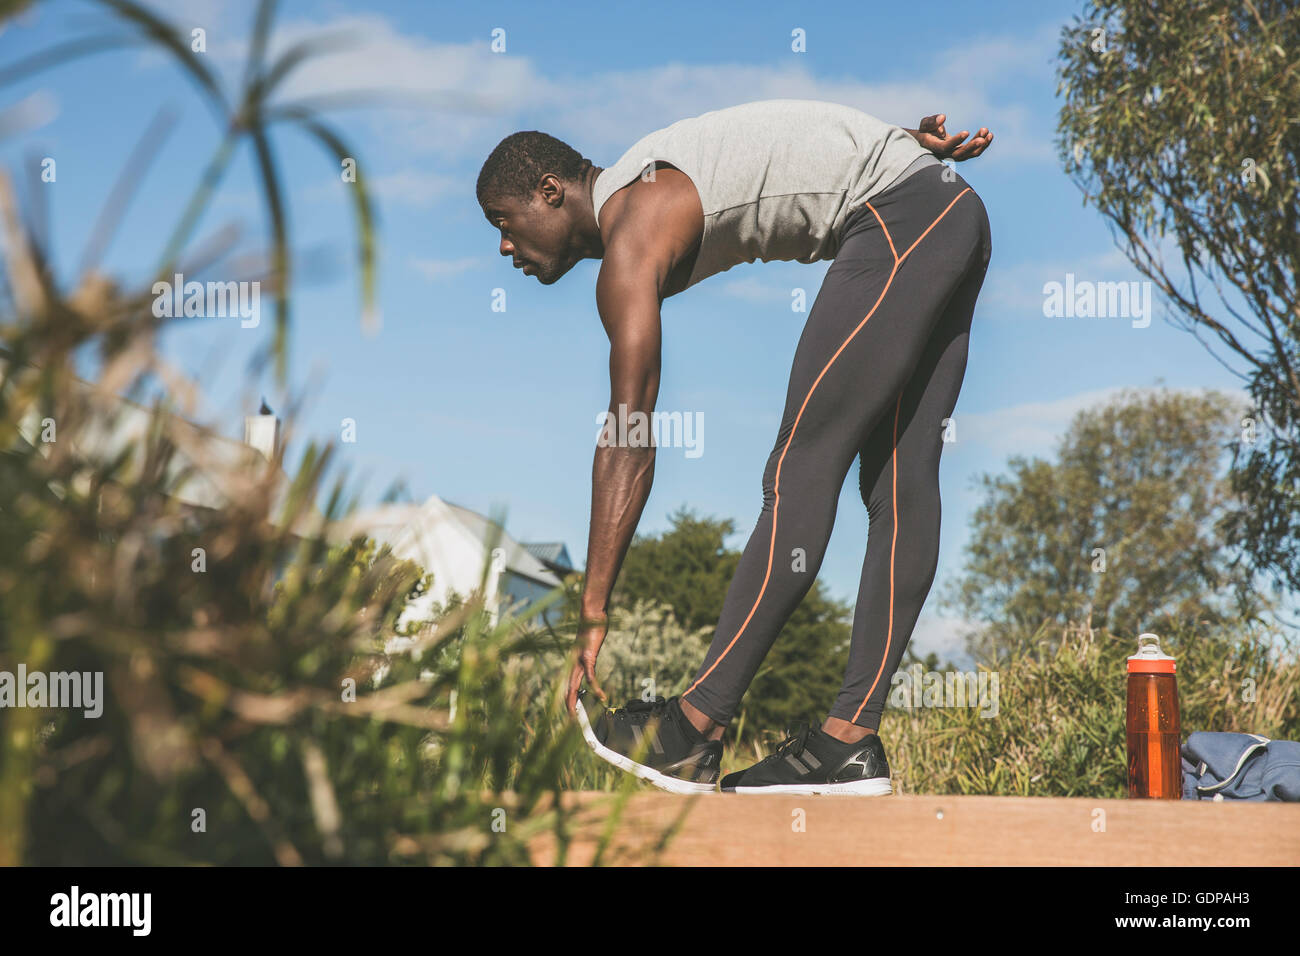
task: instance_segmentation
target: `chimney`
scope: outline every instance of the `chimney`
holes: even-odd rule
[[[258,414],[244,417],[244,443],[260,451],[267,459],[273,459],[279,449],[280,441],[280,420],[273,413],[263,398]]]

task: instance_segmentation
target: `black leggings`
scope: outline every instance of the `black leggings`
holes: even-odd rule
[[[710,650],[683,698],[718,723],[728,723],[773,641],[815,580],[833,527],[838,496],[854,457],[860,460],[860,490],[869,515],[869,534],[854,618],[846,676],[829,715],[877,730],[889,688],[934,577],[937,564],[940,521],[939,462],[946,422],[954,410],[965,368],[972,313],[992,253],[989,224],[982,200],[949,166],[923,166],[852,212],[846,221],[840,247],[812,307],[795,354],[781,426],[763,477],[763,506],[730,585]]]

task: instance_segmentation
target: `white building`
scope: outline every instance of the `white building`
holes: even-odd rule
[[[486,582],[485,604],[492,616],[524,606],[561,586],[563,577],[574,570],[563,543],[521,544],[487,517],[432,495],[424,504],[386,503],[328,524],[314,505],[307,505],[291,530],[303,536],[325,533],[332,542],[343,543],[360,533],[389,546],[396,557],[412,560],[433,576],[432,590],[406,608],[401,622],[427,619],[433,603],[445,604],[453,590],[464,598]],[[173,415],[166,416],[178,449],[169,464],[172,497],[191,508],[217,509],[245,499],[255,486],[252,475],[263,475],[282,440],[280,421],[264,403],[258,413],[244,418],[244,442],[229,438]],[[94,420],[64,440],[73,441],[83,453],[108,458],[120,449],[130,449],[128,469],[141,468],[153,410],[115,395],[93,405]],[[281,467],[274,468],[271,515],[280,516],[291,482]],[[48,426],[33,408],[21,423],[22,434],[32,445],[40,446]],[[90,393],[96,386],[79,380],[79,385]]]
[[[564,575],[574,570],[564,544],[556,542],[529,544],[519,543],[488,517],[433,495],[423,503],[390,503],[363,511],[336,522],[330,536],[341,541],[360,532],[391,548],[394,555],[415,562],[434,577],[432,589],[408,607],[401,622],[426,619],[434,602],[444,604],[453,590],[463,597],[483,585],[486,607],[493,615],[522,608],[560,586]]]

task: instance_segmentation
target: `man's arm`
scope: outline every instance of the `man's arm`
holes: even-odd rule
[[[649,425],[657,397],[660,374],[661,335],[659,290],[667,271],[656,272],[647,256],[607,250],[597,282],[597,305],[610,340],[610,373],[611,395],[606,423],[593,461],[591,519],[585,577],[576,644],[576,659],[569,675],[566,700],[569,710],[576,708],[579,689],[584,679],[601,700],[607,700],[595,677],[596,660],[606,635],[610,596],[651,489],[655,458]],[[647,427],[634,436],[647,435],[645,442],[632,443],[620,432],[621,422],[635,423],[635,413],[645,414]]]
[[[595,663],[606,634],[606,620],[612,591],[647,500],[653,479],[655,456],[650,425],[659,389],[661,342],[660,305],[670,288],[679,285],[703,233],[703,213],[693,182],[680,170],[660,164],[655,177],[635,182],[606,203],[602,231],[608,231],[596,292],[598,310],[610,341],[610,399],[607,423],[594,456],[591,520],[584,589],[581,600],[575,662],[568,679],[567,705],[575,709],[579,688],[584,680],[603,701],[605,696],[595,679]],[[640,414],[645,416],[645,428],[620,435],[621,423],[634,424]]]
[[[597,283],[597,305],[610,340],[610,402],[606,430],[594,454],[591,520],[585,583],[580,609],[584,619],[601,619],[607,615],[610,595],[650,492],[654,474],[655,450],[648,437],[660,381],[661,323],[658,283],[654,268],[635,262],[634,257],[615,254],[606,256]],[[618,431],[622,422],[635,423],[639,412],[647,426],[632,437],[648,436],[644,444],[632,443]]]

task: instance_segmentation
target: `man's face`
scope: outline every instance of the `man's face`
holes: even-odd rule
[[[570,225],[563,206],[548,199],[545,190],[538,190],[528,202],[517,199],[492,199],[483,206],[488,221],[501,230],[500,255],[511,257],[513,265],[528,275],[535,275],[543,285],[552,284],[571,269],[578,259],[570,251]]]

